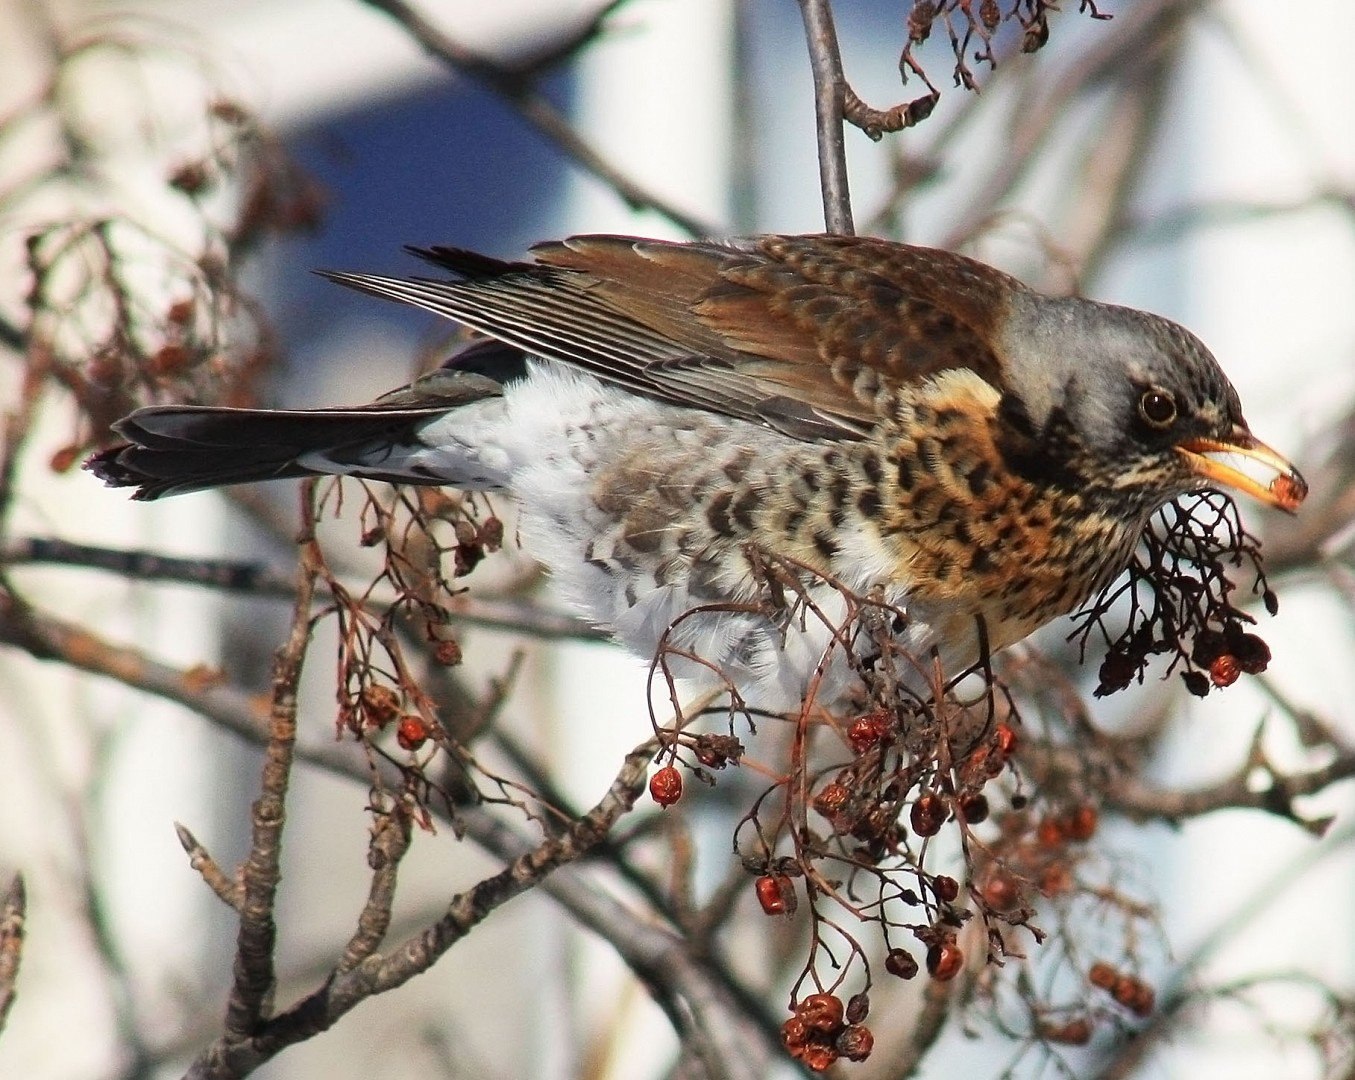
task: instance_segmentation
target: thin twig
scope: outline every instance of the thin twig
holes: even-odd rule
[[[631,209],[650,209],[660,214],[693,237],[717,236],[725,232],[717,224],[703,220],[678,208],[623,173],[578,133],[548,99],[535,88],[533,76],[501,66],[460,44],[426,19],[403,0],[364,0],[368,5],[389,15],[428,53],[465,76],[472,78],[508,101],[528,123],[554,144],[576,164],[609,186]]]
[[[337,974],[351,971],[374,954],[384,940],[390,925],[400,864],[411,843],[411,820],[410,807],[396,800],[389,805],[374,807],[375,816],[367,858],[372,872],[368,898],[359,917],[357,929],[345,948],[334,970]]]
[[[234,982],[227,1009],[225,1033],[226,1039],[251,1037],[265,1015],[275,979],[274,950],[276,935],[274,908],[280,873],[282,835],[285,822],[285,802],[295,746],[298,687],[312,629],[311,610],[318,564],[314,548],[313,481],[303,485],[301,499],[306,526],[301,539],[301,566],[291,630],[275,661],[269,727],[260,795],[252,809],[252,846],[242,868],[242,890]]]
[[[26,891],[23,876],[17,872],[13,877],[0,906],[0,1032],[4,1029],[12,1005],[15,999],[25,933],[26,905]]]
[[[1015,111],[995,166],[977,190],[965,199],[973,210],[949,230],[937,245],[949,249],[960,248],[987,224],[993,207],[1000,206],[1033,167],[1039,152],[1059,130],[1072,102],[1090,89],[1131,71],[1138,71],[1177,36],[1186,19],[1207,4],[1207,0],[1148,0],[1128,8],[1114,20],[1111,33],[1099,38],[1096,45],[1079,54],[1077,63],[1055,80],[1047,91]]]
[[[227,559],[173,557],[142,549],[124,549],[76,543],[53,537],[20,537],[0,550],[0,566],[36,564],[69,566],[102,570],[129,580],[189,585],[269,599],[293,601],[295,593],[295,578],[260,562]],[[507,631],[545,640],[605,641],[608,635],[565,612],[551,609],[528,600],[478,598],[465,593],[447,599],[444,607],[450,620],[468,625]],[[317,595],[329,594],[322,582],[317,585]],[[375,594],[372,602],[380,604],[390,599]]]
[[[845,235],[854,234],[845,151],[843,120],[846,84],[829,0],[800,0],[814,84],[816,123],[820,177],[826,227],[829,232]]]
[[[217,897],[238,913],[243,906],[243,889],[241,884],[226,874],[189,829],[176,821],[175,830],[180,843],[190,858],[190,867],[197,872]]]

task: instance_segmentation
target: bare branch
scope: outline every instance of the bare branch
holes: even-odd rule
[[[15,999],[25,934],[26,906],[26,891],[22,874],[15,873],[3,899],[0,903],[0,1032],[4,1029],[11,1008]]]
[[[823,196],[825,224],[829,232],[847,235],[854,233],[847,171],[843,125],[846,86],[831,8],[830,0],[800,0],[815,90],[815,108],[821,190]]]
[[[71,542],[55,537],[20,537],[0,550],[0,567],[33,564],[72,566],[102,570],[130,580],[191,585],[291,602],[295,594],[295,577],[259,562],[212,558],[187,558],[166,556],[150,550],[112,548]],[[541,640],[609,641],[606,635],[571,615],[525,599],[486,599],[464,593],[448,599],[445,606],[449,619],[469,625],[510,631]],[[317,583],[317,595],[328,595],[323,583]],[[382,596],[374,596],[374,602],[382,603]]]
[[[721,235],[724,231],[716,223],[705,221],[680,209],[620,171],[575,130],[547,98],[536,90],[534,75],[505,68],[463,46],[433,24],[403,0],[364,0],[368,5],[389,15],[428,53],[455,70],[475,80],[510,103],[526,121],[570,158],[574,163],[606,184],[632,209],[648,209],[660,214],[691,236],[697,237]]]
[[[260,797],[253,805],[251,849],[241,871],[241,901],[234,984],[226,1011],[226,1039],[250,1037],[265,1015],[275,979],[273,953],[276,936],[274,905],[280,874],[282,834],[285,823],[285,804],[296,739],[296,716],[301,673],[311,634],[311,608],[318,565],[314,544],[313,498],[315,482],[303,483],[301,499],[306,526],[300,539],[301,571],[290,634],[275,659],[269,723],[269,738],[265,753]]]
[[[392,801],[389,805],[376,806],[367,860],[372,873],[368,899],[359,917],[357,930],[345,948],[335,970],[340,973],[349,972],[377,951],[389,930],[400,863],[409,848],[411,840],[411,809],[401,802]]]
[[[243,886],[227,875],[188,828],[176,822],[175,830],[181,845],[190,857],[190,867],[198,872],[210,889],[226,904],[239,913],[243,904]]]

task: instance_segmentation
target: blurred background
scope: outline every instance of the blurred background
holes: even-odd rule
[[[674,237],[822,229],[810,77],[799,8],[789,0],[639,0],[615,6],[589,41],[543,73],[533,91],[607,163],[670,212],[631,205],[482,78],[435,59],[382,5],[349,0],[152,0],[0,5],[0,310],[8,326],[4,400],[18,402],[29,375],[25,236],[53,221],[127,213],[192,251],[202,228],[163,181],[215,138],[200,116],[211,101],[243,101],[305,173],[313,226],[259,243],[240,265],[277,339],[258,392],[269,403],[302,406],[361,402],[403,382],[446,349],[447,330],[422,314],[347,293],[309,273],[317,267],[399,273],[414,269],[401,245],[447,243],[511,259],[540,239],[601,230]],[[966,251],[1043,287],[1151,309],[1186,324],[1208,343],[1238,386],[1254,431],[1299,462],[1316,486],[1297,523],[1242,508],[1273,554],[1282,611],[1263,627],[1276,659],[1269,673],[1198,703],[1154,681],[1093,705],[1098,727],[1151,739],[1145,776],[1163,790],[1196,791],[1251,764],[1265,776],[1348,761],[1355,737],[1350,508],[1350,419],[1355,383],[1355,69],[1346,55],[1355,15],[1347,0],[1281,5],[1243,1],[1106,0],[1097,21],[1070,2],[1051,16],[1049,46],[1027,57],[1001,36],[997,71],[974,63],[977,93],[952,85],[950,47],[940,30],[917,52],[942,97],[929,120],[878,143],[846,132],[858,229]],[[22,869],[28,885],[27,937],[17,998],[0,1041],[0,1076],[80,1078],[173,1076],[220,1029],[235,922],[189,868],[171,824],[184,821],[228,869],[246,852],[258,751],[193,713],[38,657],[8,637],[0,659],[0,876]],[[1324,834],[1252,808],[1106,825],[1111,860],[1156,899],[1164,946],[1150,961],[1160,988],[1209,988],[1141,1058],[1100,1047],[1068,1058],[1068,1076],[1317,1078],[1355,1075],[1350,1012],[1355,956],[1352,786],[1340,769],[1300,810],[1307,821],[1335,817]],[[261,1068],[263,1077],[673,1077],[679,1046],[668,1021],[614,950],[537,891],[497,911],[433,970]],[[8,576],[45,610],[184,669],[207,663],[259,693],[287,624],[287,603],[14,559],[14,542],[36,536],[197,558],[250,558],[290,572],[286,531],[266,527],[295,513],[292,484],[261,492],[252,515],[214,494],[138,506],[79,471],[48,468],[73,431],[71,402],[56,394],[31,417],[5,483]],[[645,666],[596,641],[530,641],[504,631],[465,630],[466,679],[480,687],[525,656],[502,716],[576,805],[591,806],[647,729]],[[280,910],[281,1003],[322,979],[365,897],[367,817],[362,785],[303,767],[294,780]],[[460,47],[509,68],[552,53],[598,19],[599,0],[430,0],[417,10]],[[835,10],[847,77],[859,95],[882,108],[922,92],[897,72],[909,3],[855,0]],[[500,863],[445,828],[417,838],[402,878],[397,930],[410,933]],[[920,1063],[921,1076],[1048,1075],[1052,1060],[957,1019]],[[726,946],[779,1010],[787,987],[775,955],[794,949],[795,930],[771,926],[745,895]],[[734,780],[686,804],[698,892],[726,878]],[[322,644],[309,669],[305,738],[324,743],[333,732],[332,676]],[[518,590],[534,571],[512,550],[478,568],[471,589],[490,599]],[[334,559],[363,566],[354,528],[335,532]],[[101,35],[129,45],[70,60],[71,45]],[[1049,628],[1041,645],[1069,661],[1065,626]],[[884,1052],[849,1075],[891,1076]],[[881,1043],[892,1024],[878,1002],[871,1022]],[[169,297],[174,285],[148,278],[134,287]],[[894,1004],[908,1018],[922,1008],[916,993]],[[632,904],[632,894],[599,872],[600,884]]]

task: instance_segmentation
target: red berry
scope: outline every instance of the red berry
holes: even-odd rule
[[[795,1011],[811,1030],[834,1034],[844,1026],[844,1009],[842,1001],[835,995],[827,993],[818,993],[807,996],[798,1006]]]
[[[932,883],[933,889],[938,899],[944,902],[953,902],[959,896],[959,884],[953,877],[942,875],[934,878]]]
[[[997,751],[1005,757],[1009,757],[1015,752],[1018,742],[1017,732],[1007,723],[999,723],[996,727],[994,733],[994,741]]]
[[[1067,837],[1063,821],[1059,818],[1054,816],[1047,816],[1037,826],[1037,840],[1042,847],[1054,849],[1062,846]]]
[[[829,1043],[812,1042],[805,1047],[800,1058],[806,1067],[815,1072],[824,1072],[835,1063],[839,1056],[838,1051]]]
[[[1015,877],[1006,870],[994,870],[991,876],[979,891],[983,901],[995,911],[1004,912],[1011,911],[1020,905],[1022,899],[1020,887]]]
[[[396,736],[398,744],[405,750],[410,752],[417,751],[426,741],[429,736],[429,729],[424,719],[416,714],[405,714],[400,719],[397,729]]]
[[[864,754],[876,745],[887,735],[889,728],[887,715],[880,710],[861,717],[852,722],[848,729],[848,739],[857,755]]]
[[[797,899],[791,879],[786,874],[767,874],[758,878],[755,884],[755,891],[758,901],[767,915],[793,914],[797,906]]]
[[[1079,805],[1069,814],[1062,821],[1063,830],[1070,840],[1080,842],[1086,842],[1094,836],[1098,823],[1098,811],[1093,805],[1085,803]]]
[[[1114,967],[1104,961],[1099,961],[1092,964],[1088,972],[1088,981],[1095,987],[1108,991],[1116,984],[1119,974]]]
[[[1218,687],[1227,687],[1236,682],[1242,672],[1236,657],[1227,652],[1216,657],[1209,665],[1209,676],[1212,683]]]
[[[910,823],[913,830],[918,836],[929,837],[939,832],[946,819],[946,808],[941,796],[929,792],[922,795],[915,801],[910,811]]]
[[[950,981],[962,970],[964,962],[964,953],[954,941],[946,940],[930,947],[926,959],[928,972],[936,981]]]
[[[1119,974],[1109,991],[1114,1000],[1138,1016],[1145,1017],[1152,1012],[1155,1001],[1155,994],[1152,988],[1141,980],[1126,974]]]
[[[651,778],[649,784],[650,795],[656,803],[665,808],[674,804],[681,798],[683,783],[681,774],[676,767],[669,765],[658,770]]]
[[[835,782],[831,782],[823,786],[813,799],[812,805],[817,812],[830,820],[843,811],[850,798],[850,793],[844,785]]]
[[[1090,1041],[1092,1034],[1092,1024],[1087,1017],[1078,1017],[1061,1024],[1040,1024],[1039,1033],[1047,1042],[1076,1046],[1086,1045]]]

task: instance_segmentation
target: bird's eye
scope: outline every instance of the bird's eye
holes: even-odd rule
[[[1158,389],[1149,389],[1143,393],[1139,401],[1138,410],[1141,417],[1150,427],[1163,431],[1174,423],[1178,414],[1175,399],[1169,392]]]

